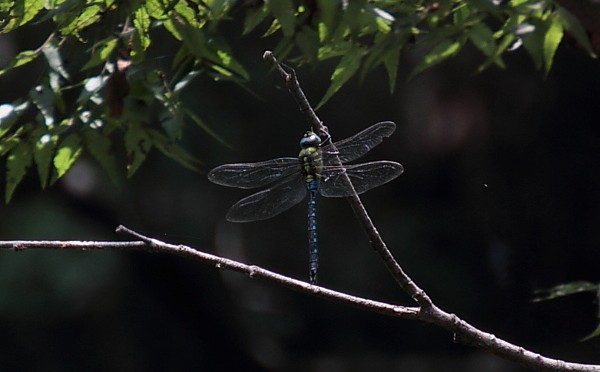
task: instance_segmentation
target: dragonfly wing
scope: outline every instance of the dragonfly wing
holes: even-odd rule
[[[249,163],[227,164],[219,166],[211,170],[208,175],[208,179],[212,182],[221,185],[246,189],[264,186],[284,177],[288,176],[299,170],[299,163],[298,158],[287,157],[254,163]]]
[[[226,217],[228,221],[235,222],[246,222],[269,219],[283,212],[301,201],[306,196],[306,188],[300,177],[295,174],[270,188],[261,191],[242,199],[231,207]]]
[[[334,165],[338,164],[336,155],[343,164],[354,160],[364,155],[373,148],[380,144],[384,138],[388,137],[396,130],[396,125],[390,121],[385,121],[373,125],[358,133],[353,136],[323,147],[322,150],[324,165]]]
[[[353,195],[352,186],[351,188],[343,174],[347,174],[357,194],[361,194],[371,189],[382,185],[396,178],[403,172],[403,168],[401,164],[390,161],[377,161],[353,165],[349,165],[330,172],[326,171],[326,175],[322,176],[319,186],[320,193],[324,196],[329,197],[345,197]]]

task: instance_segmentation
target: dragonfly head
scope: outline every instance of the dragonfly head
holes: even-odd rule
[[[321,140],[319,136],[313,132],[311,131],[306,131],[302,139],[300,141],[300,146],[303,148],[313,147],[317,147],[321,144]]]

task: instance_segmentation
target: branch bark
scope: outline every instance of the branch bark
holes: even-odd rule
[[[455,342],[466,344],[491,352],[503,358],[514,361],[534,370],[572,371],[591,371],[600,372],[600,366],[567,362],[546,357],[500,339],[494,335],[480,330],[453,314],[447,313],[434,305],[426,312],[416,307],[402,306],[351,295],[326,288],[309,284],[265,269],[254,265],[249,265],[233,260],[203,252],[184,245],[175,245],[145,236],[123,226],[119,226],[116,231],[140,240],[129,241],[0,241],[0,249],[19,251],[31,249],[91,250],[141,251],[172,254],[206,263],[223,270],[230,270],[246,274],[251,278],[259,278],[297,291],[358,308],[397,318],[411,320],[419,320],[439,326],[453,333]]]

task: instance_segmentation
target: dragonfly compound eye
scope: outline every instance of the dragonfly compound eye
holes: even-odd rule
[[[307,131],[304,135],[302,139],[300,141],[300,147],[305,148],[313,146],[318,146],[321,144],[321,140],[318,135],[311,131]]]

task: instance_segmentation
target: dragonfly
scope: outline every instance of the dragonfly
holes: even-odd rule
[[[361,157],[388,137],[395,131],[396,125],[390,121],[383,121],[373,125],[348,138],[332,143],[329,139],[324,143],[318,135],[311,131],[307,131],[300,141],[301,149],[297,157],[286,157],[253,163],[241,163],[221,165],[210,171],[207,178],[212,182],[224,186],[246,189],[266,187],[262,190],[240,200],[229,209],[225,219],[232,222],[248,222],[269,219],[287,210],[301,201],[308,195],[308,219],[309,279],[311,284],[316,284],[318,267],[317,216],[316,206],[317,194],[327,197],[347,197],[360,194],[389,182],[398,177],[403,171],[402,165],[396,162],[384,160],[355,164],[345,164]]]

